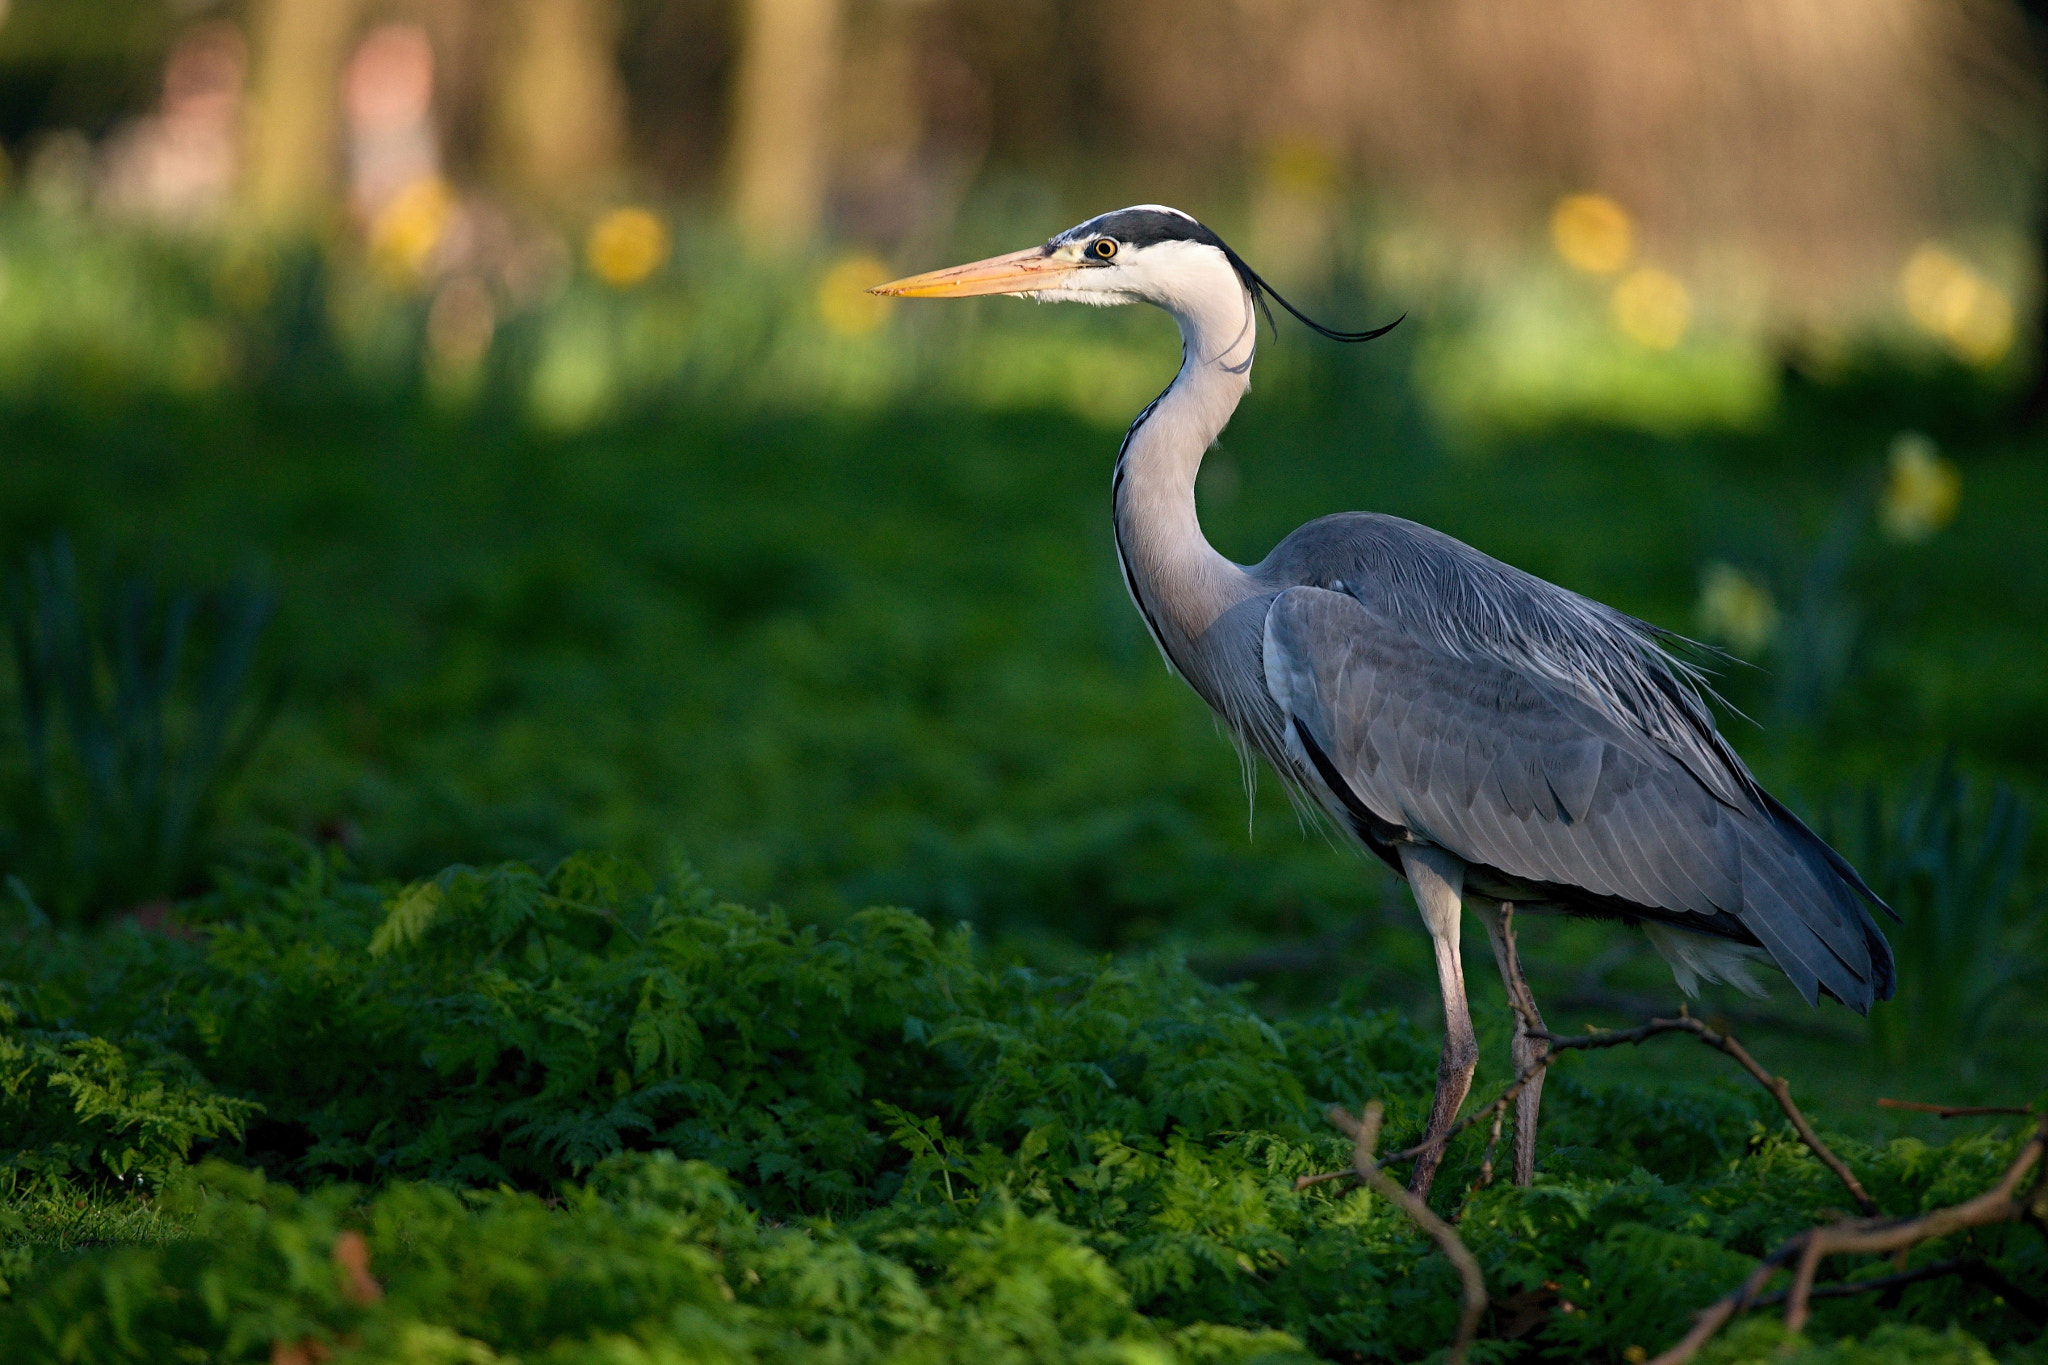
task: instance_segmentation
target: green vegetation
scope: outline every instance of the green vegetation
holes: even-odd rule
[[[0,1215],[0,1357],[81,1360],[1250,1359],[1421,1360],[1444,1347],[1456,1314],[1453,1272],[1394,1208],[1340,1184],[1292,1185],[1347,1158],[1321,1106],[1383,1100],[1390,1146],[1416,1136],[1436,1061],[1427,945],[1386,877],[1301,831],[1270,779],[1248,822],[1237,759],[1147,642],[1116,577],[1103,506],[1120,424],[1171,371],[1172,337],[1159,318],[970,306],[844,336],[819,320],[803,270],[720,276],[705,242],[654,287],[620,299],[584,281],[506,321],[482,369],[455,382],[422,347],[423,302],[303,259],[187,261],[174,276],[92,239],[147,301],[87,323],[57,296],[1,319],[0,547],[17,572],[14,666],[0,682],[0,1119],[8,1194]],[[1870,363],[1820,382],[1788,374],[1771,417],[1712,435],[1552,429],[1491,444],[1440,439],[1413,394],[1411,325],[1364,352],[1269,341],[1254,397],[1204,474],[1204,515],[1221,549],[1251,559],[1301,520],[1347,506],[1412,515],[1541,574],[1686,632],[1756,625],[1759,669],[1729,666],[1730,729],[1768,783],[1832,827],[1901,910],[1902,998],[1874,1018],[1706,999],[1794,1089],[1887,1211],[1906,1213],[1976,1193],[2016,1150],[2015,1122],[1898,1116],[1875,1097],[2016,1105],[2043,1101],[2043,841],[2028,839],[2048,778],[2048,469],[1975,376]],[[1846,1198],[1754,1087],[1677,1041],[1572,1058],[1552,1077],[1536,1188],[1476,1187],[1483,1133],[1459,1141],[1437,1186],[1494,1292],[1480,1360],[1623,1360],[1664,1346],[1783,1236],[1841,1212]],[[1790,1361],[2038,1360],[2024,1310],[1954,1277],[1824,1304]],[[1612,927],[1527,919],[1523,949],[1554,1026],[1617,1022],[1677,1003],[1668,972]],[[1888,454],[1913,428],[1961,472],[1961,513],[1919,540],[1889,539],[1878,510]],[[2039,1297],[2048,1242],[2016,1227],[1974,1234],[1969,1251]],[[17,237],[9,289],[61,292],[60,239]],[[1500,1083],[1506,1012],[1474,956],[1487,1088]],[[1705,1358],[1756,1360],[1779,1350],[1763,1313]],[[136,757],[103,792],[88,780],[93,748]],[[182,664],[162,647],[185,611],[205,621]],[[1750,616],[1716,617],[1706,584],[1734,584]],[[76,584],[48,546],[77,546]],[[124,589],[139,559],[161,588]]]
[[[1419,1130],[1433,1065],[1431,1042],[1399,1019],[1349,1001],[1272,1023],[1168,958],[1142,959],[1059,976],[979,965],[968,941],[902,911],[868,911],[829,934],[711,899],[685,871],[657,885],[631,867],[578,857],[541,876],[520,865],[453,869],[387,900],[313,855],[288,880],[234,885],[193,907],[206,943],[47,931],[10,947],[7,976],[25,984],[8,1032],[38,1045],[54,1015],[86,1030],[104,1071],[150,1078],[155,1128],[138,1140],[136,1108],[100,1105],[23,1157],[39,1172],[126,1174],[171,1187],[154,1205],[172,1225],[117,1251],[67,1251],[64,1224],[30,1200],[15,1216],[0,1333],[11,1358],[122,1360],[347,1345],[373,1360],[795,1358],[830,1343],[844,1360],[1117,1358],[1239,1360],[1290,1355],[1410,1360],[1441,1346],[1456,1314],[1452,1274],[1396,1209],[1340,1186],[1295,1193],[1293,1177],[1342,1164],[1345,1144],[1315,1118],[1316,1101],[1387,1098],[1396,1137]],[[1462,1197],[1461,1227],[1499,1297],[1493,1359],[1587,1360],[1655,1346],[1773,1245],[1841,1204],[1841,1187],[1774,1118],[1762,1093],[1719,1077],[1658,1085],[1586,1083],[1568,1066],[1553,1088],[1549,1179],[1530,1191],[1491,1185]],[[2009,1129],[1931,1145],[1912,1139],[1843,1148],[1884,1208],[1907,1211],[1955,1201],[1988,1184],[2018,1146]],[[1946,1279],[1906,1290],[1872,1359],[1938,1360],[1974,1339],[2005,1351],[2032,1335],[2023,1317]],[[2048,1275],[2048,1242],[2016,1226],[1978,1234],[1975,1250],[2020,1283]],[[46,1065],[41,1086],[9,1087],[34,1132],[69,1103],[61,1073]],[[1815,1338],[1864,1334],[1866,1308],[1823,1304]],[[1478,1132],[1453,1149],[1445,1189],[1475,1184]],[[196,1071],[172,1082],[156,1069],[169,1047]],[[180,1166],[194,1142],[236,1163]]]
[[[7,793],[0,851],[21,899],[38,887],[66,921],[201,889],[218,798],[253,753],[279,697],[276,687],[251,709],[242,705],[253,656],[271,604],[249,590],[177,595],[165,602],[140,578],[123,583],[100,603],[85,602],[70,545],[63,538],[30,556],[20,580],[9,585],[9,611],[25,769]]]

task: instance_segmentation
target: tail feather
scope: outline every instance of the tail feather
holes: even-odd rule
[[[1847,863],[1778,802],[1766,796],[1771,823],[1746,824],[1742,836],[1743,893],[1740,917],[1811,1003],[1822,990],[1861,1014],[1896,992],[1896,975],[1890,946],[1863,902],[1884,905]]]

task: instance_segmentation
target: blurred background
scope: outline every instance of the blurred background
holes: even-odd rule
[[[1868,1025],[1791,1001],[1708,1003],[1790,1051],[1819,1050],[1850,1090],[1936,1061],[1944,1101],[2040,1088],[2048,1066],[2017,1039],[2048,1018],[2048,857],[2031,837],[2048,775],[2048,354],[2043,345],[2044,13],[1994,0],[1123,0],[0,0],[0,548],[6,551],[11,662],[0,684],[0,859],[9,916],[162,927],[224,878],[276,876],[310,844],[393,881],[502,857],[548,862],[579,846],[693,863],[720,891],[825,921],[878,901],[977,924],[991,950],[1042,963],[1166,946],[1281,1009],[1350,985],[1374,1000],[1428,999],[1428,959],[1397,887],[1297,824],[1270,779],[1249,820],[1234,755],[1148,645],[1115,573],[1104,504],[1118,434],[1178,363],[1172,328],[1145,312],[890,304],[861,292],[881,279],[1029,244],[1104,209],[1150,200],[1195,212],[1299,303],[1347,327],[1407,320],[1374,347],[1335,348],[1288,324],[1262,348],[1255,392],[1202,474],[1203,514],[1220,549],[1250,561],[1300,520],[1351,507],[1416,516],[1535,572],[1725,649],[1726,725],[1764,778],[1837,839],[1899,906],[1903,994]],[[1556,923],[1528,929],[1540,992],[1568,1019],[1669,1006],[1675,992],[1630,935]]]

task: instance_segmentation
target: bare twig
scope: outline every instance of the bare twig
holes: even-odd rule
[[[1480,1175],[1475,1188],[1489,1187],[1494,1177],[1493,1157],[1502,1133],[1505,1116],[1505,1106],[1497,1103],[1493,1107],[1493,1121],[1481,1164]]]
[[[1876,1101],[1880,1107],[1918,1112],[1931,1113],[1942,1119],[1998,1115],[2003,1116],[2028,1116],[2034,1111],[2022,1106],[1949,1106],[1881,1097]]]
[[[2037,1177],[2031,1190],[2022,1198],[2020,1188],[2048,1150],[2048,1114],[2039,1119],[2033,1135],[1995,1186],[1970,1200],[1907,1219],[1864,1218],[1811,1229],[1787,1241],[1761,1261],[1739,1289],[1701,1311],[1688,1334],[1649,1365],[1684,1365],[1733,1315],[1766,1302],[1786,1302],[1786,1327],[1795,1332],[1805,1327],[1812,1298],[1910,1282],[1911,1277],[1930,1278],[1932,1273],[1908,1272],[1854,1284],[1817,1289],[1812,1281],[1824,1256],[1840,1253],[1884,1254],[1969,1229],[2030,1217],[2033,1204],[2048,1198],[2048,1181]],[[1757,1293],[1776,1271],[1796,1262],[1793,1284],[1781,1295],[1761,1300]],[[2025,1316],[2042,1310],[2030,1296],[2018,1292],[2005,1297]],[[2002,1275],[1982,1264],[1958,1269],[1991,1283],[2005,1283]]]
[[[1791,1098],[1789,1082],[1785,1078],[1769,1074],[1733,1036],[1720,1033],[1688,1015],[1682,1015],[1678,1020],[1652,1021],[1692,1033],[1704,1043],[1730,1056],[1756,1079],[1775,1099],[1804,1143],[1834,1173],[1866,1215],[1876,1215],[1879,1207],[1846,1164],[1827,1146]],[[1553,1038],[1553,1046],[1563,1045]]]
[[[2008,1307],[2037,1327],[2048,1327],[2048,1305],[2021,1288],[1988,1263],[1977,1261],[1967,1266],[1963,1273],[2005,1301]]]
[[[1788,1303],[1786,1320],[1789,1330],[1800,1331],[1806,1320],[1813,1270],[1823,1256],[1843,1252],[1874,1254],[1893,1251],[1969,1228],[2019,1219],[2025,1204],[2015,1197],[2023,1179],[2040,1159],[2048,1140],[2048,1115],[2039,1121],[2035,1134],[1996,1186],[1971,1200],[1906,1220],[1862,1219],[1809,1231]]]
[[[1797,1242],[1786,1244],[1761,1261],[1738,1289],[1696,1314],[1694,1325],[1682,1339],[1646,1365],[1685,1365],[1735,1314],[1747,1310],[1757,1299],[1758,1293],[1797,1251]]]
[[[1845,1297],[1889,1290],[1952,1275],[1976,1282],[2004,1300],[2010,1309],[2035,1326],[2048,1326],[2048,1307],[1991,1265],[1975,1257],[1957,1257],[1870,1279],[1838,1282],[1814,1287],[1807,1296],[1812,1300]],[[1753,1309],[1775,1306],[1788,1301],[1791,1291],[1787,1289],[1756,1299],[1748,1306]]]
[[[1871,1279],[1842,1282],[1815,1287],[1808,1296],[1812,1299],[1846,1297],[1896,1288],[1952,1275],[1967,1274],[1982,1263],[1968,1258],[1955,1258]],[[1747,1306],[1753,1309],[1774,1306],[1788,1301],[1790,1290],[1782,1290],[1755,1299]]]
[[[1377,1100],[1366,1104],[1361,1117],[1356,1120],[1340,1107],[1333,1106],[1328,1112],[1329,1121],[1354,1139],[1352,1174],[1366,1185],[1398,1207],[1431,1238],[1457,1271],[1463,1284],[1463,1310],[1447,1358],[1447,1365],[1461,1365],[1489,1300],[1478,1263],[1450,1225],[1428,1208],[1424,1201],[1387,1177],[1381,1170],[1374,1156],[1384,1111]]]
[[[1524,1027],[1534,1035],[1543,1036],[1547,1032],[1530,992],[1520,963],[1517,938],[1514,928],[1514,906],[1504,901],[1500,908],[1501,937],[1505,951],[1506,967],[1504,987],[1511,1007]]]
[[[1386,1164],[1413,1159],[1444,1144],[1470,1126],[1500,1114],[1562,1052],[1637,1044],[1664,1033],[1685,1032],[1736,1060],[1774,1097],[1804,1143],[1840,1180],[1866,1216],[1878,1213],[1878,1206],[1846,1164],[1832,1152],[1792,1100],[1788,1081],[1768,1073],[1734,1037],[1722,1033],[1683,1013],[1676,1019],[1657,1018],[1629,1030],[1594,1030],[1582,1035],[1562,1035],[1532,1027],[1529,1032],[1549,1044],[1549,1052],[1526,1068],[1495,1099],[1436,1136],[1386,1158]],[[1317,1176],[1297,1180],[1298,1189],[1331,1176]]]
[[[1712,1004],[1711,1018],[1741,1028],[1767,1028],[1776,1033],[1819,1041],[1860,1045],[1864,1040],[1861,1031],[1830,1022],[1829,1016],[1808,1010],[1797,1015],[1768,1005],[1757,1005],[1723,999]],[[1628,1017],[1664,1016],[1678,1001],[1650,994],[1579,986],[1546,994],[1545,1000],[1553,1009]]]

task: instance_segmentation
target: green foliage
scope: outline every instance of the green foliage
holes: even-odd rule
[[[240,1133],[257,1105],[214,1092],[183,1057],[136,1039],[124,1045],[72,1029],[43,1027],[0,982],[0,1127],[12,1149],[0,1161],[0,1176],[7,1192],[68,1190],[74,1183],[112,1180],[158,1186],[183,1164],[195,1143]]]
[[[275,708],[277,693],[253,703],[247,695],[255,651],[272,606],[266,597],[244,587],[163,597],[139,578],[99,595],[83,586],[69,545],[62,537],[28,556],[24,570],[8,583],[7,604],[16,676],[13,753],[0,763],[0,868],[30,913],[47,904],[66,923],[88,923],[148,901],[193,891],[213,833],[211,826],[223,790],[248,761]]]
[[[2002,784],[1980,801],[1949,756],[1919,775],[1890,801],[1874,786],[1857,802],[1837,811],[1830,832],[1842,835],[1844,849],[1904,921],[1891,931],[1899,967],[1899,997],[1873,1014],[1874,1036],[1891,1056],[1949,1057],[1977,1042],[1992,1010],[2027,971],[2022,937],[2036,926],[2021,923],[2026,910],[2039,920],[2039,908],[2022,901],[2020,879],[2034,820],[2028,804]]]
[[[711,899],[683,868],[656,879],[620,862],[577,856],[543,874],[518,864],[452,868],[433,880],[378,893],[323,856],[231,883],[193,910],[204,944],[166,942],[129,930],[0,942],[0,969],[93,1046],[65,1053],[35,1034],[22,1056],[95,1059],[102,1088],[156,1057],[154,1092],[129,1079],[123,1113],[186,1114],[187,1143],[271,1172],[271,1181],[213,1164],[148,1206],[176,1227],[108,1234],[131,1245],[88,1251],[49,1214],[49,1190],[118,1204],[117,1156],[49,1175],[42,1204],[16,1200],[0,1349],[31,1357],[65,1343],[71,1359],[235,1358],[314,1341],[378,1360],[592,1359],[1101,1360],[1420,1359],[1443,1345],[1455,1320],[1455,1275],[1402,1213],[1364,1192],[1328,1183],[1297,1193],[1294,1178],[1343,1164],[1346,1146],[1317,1115],[1325,1102],[1388,1101],[1390,1146],[1418,1132],[1433,1079],[1433,1047],[1395,1016],[1344,1003],[1274,1022],[1165,957],[1054,975],[990,963],[906,911],[867,911],[828,931]],[[1752,1091],[1724,1081],[1647,1087],[1594,1080],[1575,1057],[1560,1065],[1537,1186],[1473,1188],[1481,1133],[1455,1143],[1437,1186],[1496,1294],[1486,1359],[1575,1362],[1659,1348],[1783,1237],[1840,1212],[1842,1190]],[[1893,1304],[1818,1304],[1810,1348],[1858,1361],[1912,1362],[2026,1341],[2024,1320],[1951,1278],[1912,1286]],[[1963,1199],[1990,1184],[2016,1147],[2009,1131],[1927,1142],[1833,1139],[1885,1207],[1905,1212]],[[2019,1285],[2048,1285],[2048,1254],[2030,1230],[1991,1228],[1972,1245]],[[365,1236],[379,1297],[350,1270],[348,1232]]]
[[[532,1196],[496,1192],[466,1197],[438,1187],[400,1184],[370,1197],[343,1185],[306,1195],[223,1166],[201,1167],[175,1197],[191,1231],[177,1247],[132,1249],[56,1271],[0,1314],[0,1352],[12,1360],[56,1356],[81,1362],[245,1358],[292,1350],[363,1362],[487,1362],[513,1358],[579,1362],[1013,1362],[1067,1360],[1125,1365],[1231,1365],[1302,1357],[1285,1335],[1207,1323],[1177,1330],[1136,1313],[1110,1266],[1073,1230],[1007,1206],[991,1206],[959,1225],[876,1239],[827,1225],[766,1225],[712,1167],[663,1158],[609,1163],[594,1186],[569,1191],[558,1208]]]

